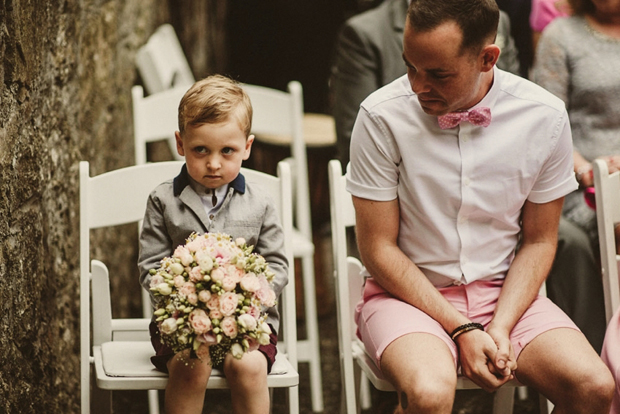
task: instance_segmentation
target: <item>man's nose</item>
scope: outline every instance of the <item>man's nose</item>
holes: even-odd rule
[[[417,94],[425,93],[430,91],[430,86],[427,81],[425,76],[421,75],[419,72],[414,74],[410,74],[409,77],[410,83],[413,91]]]

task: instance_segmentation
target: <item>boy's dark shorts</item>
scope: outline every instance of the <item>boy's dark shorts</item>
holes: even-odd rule
[[[149,327],[151,342],[156,353],[151,359],[152,364],[156,367],[157,370],[168,373],[167,364],[170,359],[174,356],[174,351],[161,340],[161,336],[156,323],[152,320]],[[268,366],[267,372],[270,373],[277,353],[277,334],[271,325],[269,325],[272,330],[270,337],[270,343],[267,345],[260,345],[258,349],[266,358]],[[215,366],[215,368],[221,369],[221,366]]]

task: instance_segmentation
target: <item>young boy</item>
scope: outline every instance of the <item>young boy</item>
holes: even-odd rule
[[[275,274],[274,289],[277,296],[287,282],[288,263],[284,254],[284,237],[275,206],[260,188],[246,182],[240,171],[242,161],[248,159],[254,137],[250,135],[252,112],[250,100],[238,83],[224,76],[213,75],[195,83],[182,98],[179,107],[179,129],[176,133],[177,152],[185,158],[186,163],[177,177],[158,186],[149,197],[141,234],[139,262],[141,285],[148,290],[150,285],[149,269],[158,267],[161,259],[172,254],[176,247],[185,243],[186,238],[193,232],[224,232],[235,238],[242,237],[264,257]],[[272,327],[271,343],[236,359],[228,354],[222,367],[230,386],[234,413],[269,413],[269,397],[266,377],[275,359],[279,317],[276,308],[270,308],[267,321]],[[189,359],[189,351],[176,355],[162,341],[156,325],[153,321],[150,327],[152,343],[157,354],[151,360],[158,370],[170,373],[165,395],[165,413],[201,413],[207,384],[212,368],[209,360]]]

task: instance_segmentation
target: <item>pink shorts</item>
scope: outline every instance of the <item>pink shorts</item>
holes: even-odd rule
[[[382,353],[391,342],[408,333],[427,333],[435,335],[444,341],[452,353],[457,368],[458,366],[458,351],[456,345],[440,324],[425,313],[389,294],[370,277],[365,284],[362,301],[357,305],[355,317],[358,328],[358,336],[365,345],[366,350],[379,366]],[[480,323],[486,327],[491,321],[504,280],[480,281],[458,286],[450,286],[438,289],[453,306],[472,321]],[[569,328],[580,330],[566,314],[546,297],[538,296],[513,328],[510,337],[516,358],[527,344],[540,334],[555,328]]]

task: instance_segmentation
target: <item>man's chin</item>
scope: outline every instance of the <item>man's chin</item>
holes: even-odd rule
[[[434,116],[439,116],[443,115],[447,113],[446,109],[442,102],[431,100],[433,101],[425,101],[419,100],[422,109],[426,114]]]

